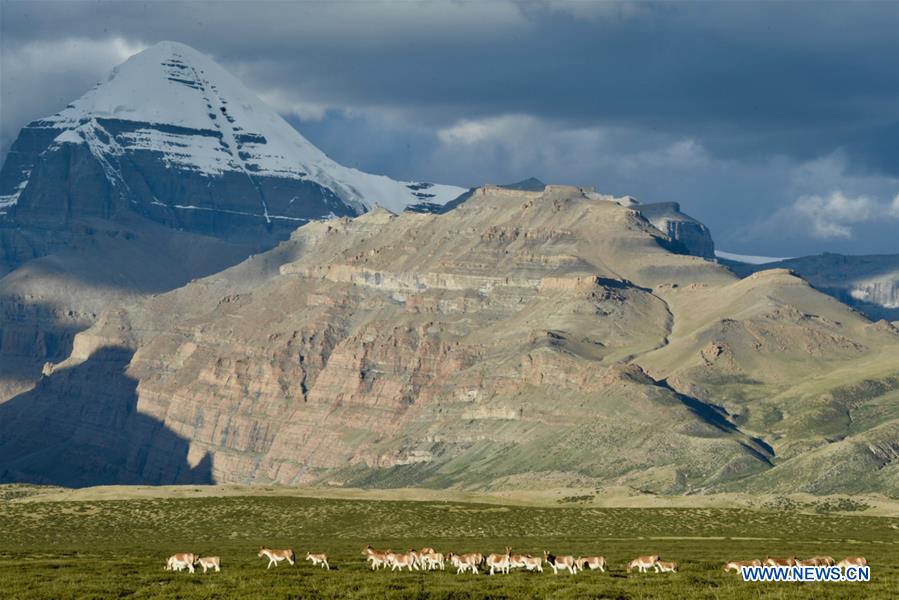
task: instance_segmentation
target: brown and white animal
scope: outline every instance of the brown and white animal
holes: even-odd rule
[[[282,549],[276,550],[261,546],[257,556],[261,557],[266,556],[269,560],[267,569],[273,565],[276,566],[282,561],[287,560],[292,567],[295,563],[295,555],[293,549]]]
[[[578,568],[583,571],[588,569],[591,570],[600,570],[601,572],[605,572],[606,561],[604,557],[600,556],[594,556],[592,557],[578,557],[575,562]]]
[[[641,573],[645,573],[648,569],[653,568],[659,559],[659,555],[651,555],[647,556],[641,556],[636,558],[629,562],[626,568],[627,573],[631,573],[635,567]]]
[[[406,568],[411,571],[415,568],[417,568],[415,564],[415,553],[410,549],[407,553],[403,554],[399,553],[388,553],[388,561],[391,566],[392,571],[399,569],[400,570]]]
[[[795,559],[795,565],[804,567],[813,566],[825,566],[817,558],[813,557],[806,559]]]
[[[330,570],[330,568],[327,555],[323,553],[319,553],[315,554],[307,552],[306,559],[307,560],[312,562],[313,566],[321,566],[322,568],[326,568],[326,570]]]
[[[168,558],[165,565],[164,570],[169,571],[180,571],[186,568],[191,573],[195,573],[194,565],[198,556],[193,553],[176,553]]]
[[[421,553],[421,557],[424,567],[430,570],[444,570],[445,568],[444,557],[442,553],[436,552],[431,549],[431,552],[427,553]]]
[[[725,564],[724,569],[725,572],[733,570],[740,573],[742,567],[759,567],[763,564],[760,560],[756,559],[751,560],[735,561],[731,561]]]
[[[553,568],[554,574],[558,574],[558,571],[567,569],[572,575],[577,574],[577,567],[573,556],[555,556],[544,549],[544,561],[550,565]]]
[[[669,572],[678,572],[678,566],[676,562],[670,561],[657,560],[654,565],[656,572],[660,572],[664,573]]]
[[[522,567],[531,572],[537,571],[543,573],[543,560],[539,557],[534,557],[530,555],[526,555],[521,559]]]
[[[766,566],[794,566],[796,563],[795,557],[783,558],[774,558],[766,556],[762,563]]]
[[[818,566],[835,566],[835,561],[833,557],[824,555],[825,556],[815,556],[810,559],[818,562]]]
[[[449,561],[457,570],[457,574],[463,573],[470,570],[474,575],[478,573],[477,567],[482,561],[482,555],[479,553],[469,553],[458,555],[451,553],[447,555]]]
[[[378,551],[373,549],[371,545],[369,545],[362,550],[362,554],[370,564],[371,569],[375,570],[381,567],[388,567],[387,552]]]
[[[217,572],[220,572],[220,558],[217,556],[212,556],[210,557],[198,557],[195,564],[199,564],[203,568],[203,572],[206,573],[209,569],[213,569]]]
[[[491,554],[486,557],[485,568],[489,568],[490,575],[493,575],[496,571],[506,574],[508,574],[511,568],[511,560],[510,556],[511,552],[511,547],[506,547],[504,554]]]
[[[838,562],[836,566],[843,568],[851,566],[867,566],[867,562],[865,558],[860,556],[852,557],[848,556]]]

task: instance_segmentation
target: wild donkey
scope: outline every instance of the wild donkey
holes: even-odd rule
[[[497,571],[502,573],[509,574],[511,567],[511,547],[506,547],[504,554],[489,554],[486,559],[485,568],[489,567],[490,575],[492,575]]]
[[[567,569],[573,575],[577,573],[577,567],[573,556],[557,556],[552,554],[545,550],[544,553],[544,561],[552,567],[554,574],[558,574],[558,571]]]
[[[753,560],[733,561],[729,562],[724,565],[723,570],[727,572],[732,570],[740,573],[742,567],[758,567],[762,566],[762,562],[757,559],[752,559]]]
[[[579,557],[575,560],[577,568],[583,571],[588,569],[593,570],[599,570],[605,573],[606,561],[603,556],[594,556],[592,557]]]
[[[191,573],[195,573],[194,564],[197,558],[197,555],[193,553],[176,553],[168,558],[165,565],[164,570],[169,571],[180,571],[186,568]]]
[[[362,554],[370,564],[372,570],[376,570],[381,567],[385,567],[389,566],[388,559],[388,553],[391,551],[383,552],[375,550],[369,545],[362,550]]]
[[[313,566],[321,566],[322,568],[326,568],[326,570],[330,570],[330,568],[327,555],[322,553],[316,554],[311,553],[307,552],[306,559],[312,562]]]
[[[531,572],[543,572],[543,560],[539,557],[534,557],[530,555],[525,555],[527,556],[519,557],[521,561],[517,564],[520,566]]]
[[[278,566],[279,562],[286,560],[292,567],[295,563],[295,555],[293,549],[278,549],[280,550],[269,549],[261,545],[258,554],[259,557],[268,557],[269,561],[267,569],[273,565]]]
[[[651,555],[647,556],[640,556],[629,562],[626,569],[627,573],[631,573],[635,567],[641,573],[645,573],[648,569],[653,568],[659,559],[659,555]]]
[[[676,562],[670,561],[664,561],[660,559],[655,562],[654,567],[656,572],[660,572],[664,573],[669,572],[678,572],[678,566]]]
[[[482,555],[479,553],[470,553],[459,555],[449,553],[447,557],[449,561],[457,570],[457,574],[463,573],[469,570],[474,574],[478,573],[477,567],[482,561]]]
[[[196,563],[203,567],[203,572],[206,573],[209,569],[213,569],[217,572],[220,572],[220,558],[217,556],[210,557],[200,557],[196,559]]]

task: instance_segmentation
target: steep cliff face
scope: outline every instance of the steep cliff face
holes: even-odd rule
[[[893,273],[862,280],[852,284],[849,290],[849,295],[857,301],[879,305],[887,309],[899,309],[899,271]]]
[[[673,242],[632,208],[597,200],[579,187],[550,186],[537,192],[482,187],[464,204],[443,215],[374,211],[360,217],[309,223],[277,248],[177,290],[104,313],[97,325],[75,336],[70,358],[46,370],[48,380],[88,370],[101,382],[105,372],[91,360],[105,348],[125,348],[134,353],[122,374],[135,383],[136,411],[188,446],[140,438],[143,454],[170,457],[176,477],[205,460],[214,481],[249,483],[460,486],[483,489],[623,485],[656,492],[681,493],[744,485],[769,486],[761,477],[826,446],[835,425],[818,417],[823,406],[864,416],[865,423],[881,425],[892,417],[875,409],[893,389],[885,384],[851,407],[839,393],[822,400],[820,393],[859,377],[876,379],[897,368],[888,359],[899,347],[899,331],[874,325],[786,272],[741,280],[713,262],[667,250]],[[29,391],[54,406],[52,386]],[[890,485],[866,470],[871,489]],[[846,440],[863,433],[850,428],[838,432]],[[42,474],[21,467],[17,477]],[[798,387],[814,381],[812,396]]]
[[[678,203],[668,202],[666,203],[640,204],[635,207],[657,228],[674,240],[689,254],[706,258],[714,258],[714,243],[710,231],[704,224],[682,212]]]

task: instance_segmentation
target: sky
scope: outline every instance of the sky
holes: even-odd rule
[[[899,2],[629,2],[503,1],[168,2],[0,1],[0,153],[4,155],[23,124],[62,109],[129,56],[158,41],[175,39],[208,54],[238,77],[332,158],[349,166],[398,178],[471,186],[513,182],[533,176],[548,182],[595,186],[599,192],[633,196],[643,203],[673,201],[709,226],[719,250],[782,257],[828,252],[856,254],[899,253]]]

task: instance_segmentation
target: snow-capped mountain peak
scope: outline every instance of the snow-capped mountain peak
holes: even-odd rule
[[[52,158],[89,152],[96,170],[102,173],[111,198],[99,213],[114,212],[120,204],[177,226],[190,228],[192,221],[241,220],[296,223],[331,214],[359,214],[376,203],[395,212],[422,201],[442,205],[466,191],[459,187],[399,181],[345,167],[326,156],[230,73],[208,57],[186,45],[175,42],[161,42],[133,56],[113,70],[109,77],[54,116],[31,123],[13,146],[0,175],[0,212],[22,203],[13,211],[25,214],[53,203],[45,194],[62,191],[35,179],[53,166],[47,164]]]

